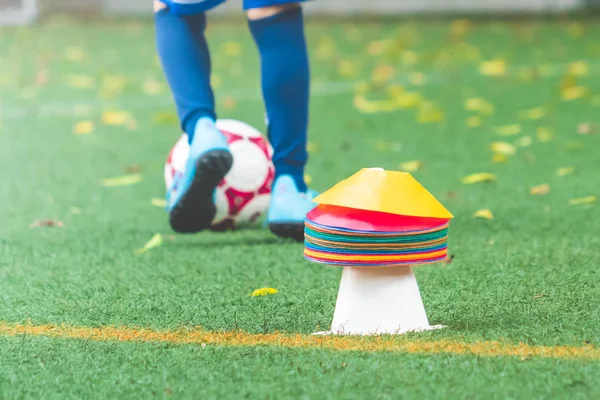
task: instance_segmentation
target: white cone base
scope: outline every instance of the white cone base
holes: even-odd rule
[[[344,267],[331,328],[330,332],[319,332],[316,334],[356,335],[400,334],[444,328],[440,325],[430,326],[424,309],[417,282],[411,267],[366,268]]]

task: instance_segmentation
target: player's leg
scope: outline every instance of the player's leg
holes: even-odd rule
[[[214,203],[214,189],[232,166],[232,158],[225,138],[215,125],[215,111],[213,91],[210,85],[210,54],[204,34],[206,23],[204,12],[224,0],[206,0],[195,3],[185,0],[164,0],[164,3],[154,0],[154,11],[157,49],[162,66],[174,98],[182,130],[187,133],[190,145],[190,155],[184,172],[181,176],[177,176],[167,194],[167,206],[171,226],[176,232],[193,233],[209,227],[216,211]]]
[[[310,79],[308,55],[304,32],[304,25],[302,9],[297,1],[275,0],[245,0],[249,26],[260,54],[262,90],[268,121],[268,136],[274,150],[274,161],[276,172],[276,177],[272,193],[272,200],[267,219],[270,229],[277,235],[302,240],[306,213],[314,207],[304,180],[304,170],[307,160],[307,136],[309,105],[309,85]]]

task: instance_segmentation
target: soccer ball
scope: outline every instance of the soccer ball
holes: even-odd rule
[[[265,137],[253,127],[243,122],[230,119],[218,119],[216,123],[217,128],[226,136],[233,159],[233,165],[228,173],[218,186],[216,190],[216,207],[217,211],[212,223],[211,230],[222,231],[253,223],[268,209],[270,201],[270,195],[275,173],[272,161],[273,150]],[[171,185],[175,175],[183,173],[189,152],[189,147],[187,134],[183,134],[171,150],[168,156],[164,171],[165,184],[168,189]]]

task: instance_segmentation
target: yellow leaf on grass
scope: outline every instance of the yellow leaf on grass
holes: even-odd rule
[[[211,74],[211,86],[215,89],[220,87],[222,83],[221,77],[215,74]]]
[[[516,150],[515,146],[505,142],[494,142],[490,145],[490,149],[495,153],[502,154],[507,156],[516,154]]]
[[[561,98],[565,101],[571,101],[579,99],[583,97],[587,94],[588,90],[587,88],[580,86],[573,86],[575,87],[571,87],[563,88],[561,91]]]
[[[90,75],[73,74],[65,76],[65,82],[68,86],[73,87],[79,89],[89,89],[95,87],[95,78]]]
[[[492,157],[492,162],[497,163],[499,163],[506,162],[508,158],[505,154],[495,153],[494,153]]]
[[[236,56],[240,55],[241,51],[241,44],[238,42],[233,41],[229,41],[225,43],[224,42],[223,49],[224,53],[229,56]]]
[[[360,94],[354,95],[353,103],[355,108],[359,111],[363,113],[373,113],[390,112],[396,110],[397,106],[396,102],[393,100],[381,100],[375,101],[367,100],[364,95]]]
[[[100,91],[100,95],[104,97],[114,97],[120,94],[123,90],[125,86],[126,82],[125,77],[117,75],[108,75],[103,78],[101,84]]]
[[[322,36],[317,43],[315,51],[315,55],[318,60],[327,60],[332,58],[335,52],[335,43],[331,37],[327,36]]]
[[[152,115],[152,123],[159,125],[177,125],[179,121],[177,115],[174,111],[158,111]]]
[[[512,125],[508,125],[497,127],[496,130],[497,133],[502,136],[508,136],[517,135],[521,133],[522,132],[522,128],[521,124],[510,124]]]
[[[521,147],[527,147],[531,145],[533,140],[531,136],[523,136],[516,141],[516,144]]]
[[[143,84],[142,89],[143,93],[147,94],[148,95],[155,95],[163,93],[165,90],[163,83],[160,82],[156,80],[149,78],[151,79],[146,79]]]
[[[388,64],[383,64],[381,65],[377,65],[372,72],[372,81],[376,83],[383,83],[389,81],[395,74],[395,68]]]
[[[560,177],[562,177],[573,173],[574,172],[574,168],[572,167],[561,167],[556,170],[556,175]]]
[[[368,44],[366,49],[368,54],[373,56],[377,56],[383,54],[387,49],[391,47],[393,43],[391,39],[382,39],[384,40],[379,40],[373,41]]]
[[[163,238],[161,234],[157,233],[145,244],[143,248],[139,249],[136,251],[139,255],[141,253],[148,252],[147,251],[160,246],[163,244]]]
[[[477,211],[472,215],[476,218],[480,218],[490,220],[492,220],[494,217],[492,213],[489,209],[482,209]]]
[[[570,64],[569,64],[568,68],[568,72],[570,75],[577,76],[584,76],[589,74],[589,66],[586,62],[582,61],[578,61]]]
[[[523,120],[538,120],[544,118],[546,115],[546,111],[544,107],[537,107],[519,112],[519,118]]]
[[[569,200],[568,205],[573,205],[594,204],[597,200],[596,196],[586,196],[588,197],[574,198]]]
[[[394,103],[401,109],[405,109],[412,108],[420,104],[422,100],[422,96],[418,93],[410,92],[404,92],[397,95],[394,99]]]
[[[79,135],[88,134],[92,132],[94,128],[94,125],[92,121],[82,121],[77,123],[76,123],[73,128],[73,133],[77,135]]]
[[[113,111],[106,111],[102,113],[101,122],[106,125],[117,126],[122,126],[127,125],[133,121],[133,116],[129,112],[121,110],[117,110]]]
[[[165,208],[166,206],[166,200],[161,198],[152,198],[151,200],[151,204],[154,206],[162,208]]]
[[[550,192],[550,186],[547,184],[543,184],[532,187],[530,190],[530,194],[533,195],[544,195]]]
[[[485,76],[489,76],[498,77],[506,75],[506,61],[499,59],[494,60],[490,60],[484,61],[480,64],[479,69],[480,73]]]
[[[418,170],[422,167],[423,163],[421,161],[415,160],[413,161],[409,161],[399,164],[399,167],[401,171],[410,172],[414,172]]]
[[[73,214],[77,215],[82,213],[82,210],[80,208],[72,206],[71,208],[70,206],[70,212]]]
[[[494,106],[489,102],[481,98],[473,97],[475,98],[468,98],[465,102],[465,109],[468,111],[478,112],[482,114],[490,115],[494,113]]]
[[[357,73],[357,68],[355,64],[351,62],[346,60],[343,60],[338,63],[338,74],[343,77],[351,77],[356,75]]]
[[[77,46],[70,46],[65,49],[65,59],[72,61],[78,62],[83,60],[85,56],[84,50],[81,47]]]
[[[417,64],[419,59],[418,55],[415,51],[410,50],[406,50],[401,53],[402,61],[405,65],[411,66]]]
[[[273,288],[265,287],[267,288],[262,288],[254,290],[250,295],[252,297],[266,296],[278,293],[278,289]]]
[[[423,124],[439,122],[444,119],[444,114],[438,105],[434,102],[427,101],[423,102],[419,105],[419,110],[417,119],[418,123]]]
[[[473,116],[466,119],[466,123],[467,127],[472,128],[478,127],[481,126],[482,122],[482,118],[479,116]]]
[[[307,145],[307,152],[309,153],[313,153],[317,151],[318,150],[318,146],[314,143],[312,142],[308,142]]]
[[[426,78],[424,74],[420,72],[414,72],[409,75],[409,82],[413,85],[421,85],[425,82]]]
[[[550,132],[548,128],[543,127],[539,127],[536,131],[536,136],[538,141],[544,143],[546,143],[552,141],[553,137],[552,133]]]
[[[132,185],[141,182],[143,179],[140,174],[130,174],[132,175],[127,175],[109,178],[102,179],[101,183],[103,186],[110,187],[123,186]]]
[[[470,30],[472,25],[471,21],[470,21],[466,19],[458,19],[451,22],[451,33],[456,36],[461,36],[465,34]]]
[[[467,184],[473,184],[485,182],[491,182],[495,181],[496,177],[493,173],[476,173],[462,178],[462,183]]]
[[[312,177],[308,174],[304,174],[304,179],[306,184],[309,185],[312,183]]]

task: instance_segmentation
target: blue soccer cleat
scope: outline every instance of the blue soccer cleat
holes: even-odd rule
[[[282,175],[276,179],[271,194],[271,202],[267,217],[267,223],[270,230],[276,235],[283,238],[291,238],[300,242],[304,240],[304,223],[306,218],[306,214],[317,205],[311,201],[316,196],[315,192],[310,190],[305,193],[299,191],[295,182],[291,176],[287,175]]]
[[[229,171],[233,163],[233,158],[229,150],[227,140],[223,134],[219,131],[212,120],[208,118],[201,118],[196,125],[194,137],[190,145],[189,156],[183,174],[175,177],[172,185],[167,192],[167,210],[169,214],[169,221],[173,230],[180,233],[194,233],[210,227],[212,221],[216,213],[216,207],[214,203],[214,193],[217,186]]]

